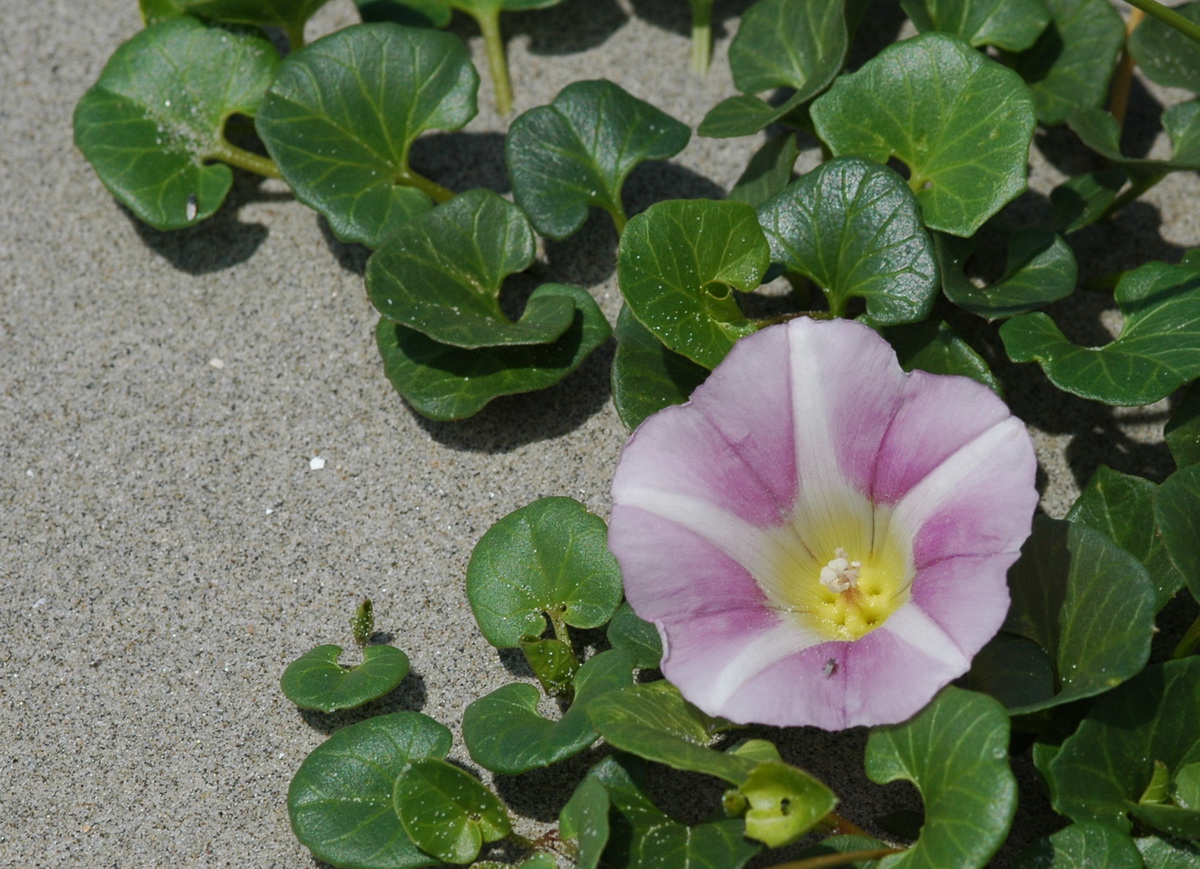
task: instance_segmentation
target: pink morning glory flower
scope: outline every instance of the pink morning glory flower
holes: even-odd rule
[[[742,723],[818,726],[829,730],[902,721],[922,709],[942,686],[966,672],[973,656],[1000,628],[1010,604],[1005,575],[1030,531],[1036,501],[1034,449],[1025,427],[990,390],[969,378],[902,371],[889,344],[869,327],[849,321],[797,319],[744,337],[685,405],[668,408],[644,421],[624,448],[614,478],[609,544],[623,571],[627,597],[637,614],[657,626],[664,643],[663,674],[703,711]]]

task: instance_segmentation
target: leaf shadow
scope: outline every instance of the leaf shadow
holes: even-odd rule
[[[504,152],[505,135],[495,132],[468,133],[460,132],[433,132],[418,137],[411,147],[410,162],[415,170],[458,193],[477,188],[485,188],[501,194],[508,193],[511,189]]]
[[[444,422],[425,418],[405,405],[405,409],[428,435],[442,445],[459,451],[496,455],[510,452],[528,444],[551,440],[574,431],[608,405],[611,392],[609,373],[615,345],[611,338],[586,358],[577,369],[558,383],[544,390],[496,398],[477,414],[464,420]]]
[[[652,25],[669,32],[684,35],[690,35],[692,27],[692,17],[689,4],[678,2],[665,3],[660,0],[631,0],[630,4],[634,15]],[[713,39],[723,39],[736,27],[736,23],[755,0],[714,0],[711,17]]]
[[[266,240],[270,230],[265,224],[241,222],[237,214],[243,206],[254,203],[289,201],[293,199],[291,192],[274,192],[261,189],[265,179],[249,173],[235,171],[233,185],[221,207],[209,218],[189,228],[172,231],[160,231],[142,222],[125,206],[118,203],[120,210],[129,220],[144,244],[179,270],[196,276],[221,271],[248,260]]]
[[[506,41],[521,35],[528,38],[528,49],[531,53],[546,56],[580,53],[604,44],[626,23],[628,17],[616,0],[567,0],[546,9],[509,13],[502,16],[501,25]]]

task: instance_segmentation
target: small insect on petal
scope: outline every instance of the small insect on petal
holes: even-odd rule
[[[198,214],[198,201],[195,193],[190,193],[187,199],[185,213],[186,218],[189,222],[195,220]]]
[[[829,658],[825,663],[823,670],[823,676],[827,678],[833,675],[837,669],[837,661],[833,658]]]

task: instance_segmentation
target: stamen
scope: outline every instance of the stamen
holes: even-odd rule
[[[861,568],[861,562],[849,560],[847,551],[840,547],[836,547],[834,553],[835,557],[831,560],[821,569],[819,578],[821,583],[832,592],[841,593],[856,588]]]

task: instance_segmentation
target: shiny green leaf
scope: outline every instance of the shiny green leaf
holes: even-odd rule
[[[346,27],[288,56],[269,91],[258,118],[258,132],[298,199],[323,214],[339,239],[377,247],[389,231],[430,208],[430,194],[442,200],[450,195],[415,172],[409,164],[409,148],[420,134],[430,129],[457,130],[475,116],[478,77],[463,42],[451,34],[382,22]]]
[[[627,306],[622,306],[615,330],[617,346],[612,369],[613,400],[620,419],[627,429],[632,430],[649,416],[668,406],[685,402],[695,388],[707,378],[709,370],[683,356],[668,349],[632,315]]]
[[[302,844],[311,850],[316,858],[343,869],[409,869],[437,865],[440,861],[419,849],[407,835],[393,805],[393,790],[397,779],[410,762],[425,758],[443,758],[451,747],[452,735],[446,727],[419,712],[401,712],[374,717],[338,730],[304,760],[289,787],[287,804],[293,830]]]
[[[744,95],[724,101],[708,113],[697,131],[703,136],[726,137],[749,135],[776,121],[826,88],[841,69],[848,47],[848,35],[844,0],[814,0],[800,4],[790,0],[760,0],[747,9],[729,49],[729,62],[735,86]],[[792,88],[796,91],[780,106],[772,106],[752,95],[778,88]]]
[[[1012,602],[1004,629],[1033,641],[1047,654],[1054,671],[1054,694],[1009,710],[1011,714],[1026,714],[1105,692],[1140,671],[1148,659],[1155,612],[1155,592],[1145,568],[1135,558],[1103,534],[1077,522],[1071,523],[1040,516],[1035,517],[1033,534],[1022,548],[1021,557],[1008,572]]]
[[[664,680],[647,684],[633,686],[606,694],[589,705],[588,712],[594,726],[604,739],[617,748],[677,769],[708,774],[736,785],[741,784],[756,765],[753,761],[709,748],[716,734],[735,726],[729,722],[708,716],[684,700],[677,688]]]
[[[322,645],[305,654],[288,666],[281,679],[281,687],[285,696],[299,707],[327,712],[357,707],[383,696],[395,689],[409,673],[409,661],[407,655],[396,647],[384,645],[369,646],[364,649],[362,663],[354,667],[343,667],[336,662],[344,650],[338,645]]]
[[[1002,706],[988,696],[946,686],[923,711],[902,724],[879,727],[871,731],[866,750],[867,775],[880,785],[900,779],[912,782],[922,794],[926,818],[918,840],[908,851],[882,859],[881,868],[928,869],[983,867],[1005,838],[1016,807],[1016,782],[1008,764],[1009,721]]]
[[[851,298],[865,299],[868,316],[876,324],[891,325],[918,321],[928,316],[938,291],[938,271],[931,240],[924,228],[916,198],[896,171],[859,158],[838,158],[822,164],[758,208],[758,216],[771,249],[771,260],[810,279],[825,293],[831,312],[842,317]]]
[[[1076,176],[1067,180],[1051,191],[1050,200],[1054,210],[1053,227],[1066,234],[1075,232],[1099,220],[1106,215],[1128,179],[1122,170],[1110,167]]]
[[[473,760],[488,770],[508,775],[516,775],[552,764],[581,753],[596,740],[597,735],[587,715],[587,707],[596,697],[632,684],[633,662],[629,655],[619,650],[610,650],[595,656],[583,665],[574,677],[574,701],[559,720],[551,720],[540,716],[536,710],[541,696],[534,686],[522,683],[506,685],[472,702],[464,713],[462,729],[464,739]]]
[[[600,627],[609,620],[623,599],[620,570],[608,548],[605,522],[568,497],[547,497],[520,508],[495,523],[476,544],[467,569],[466,590],[473,613],[484,637],[497,648],[513,648],[525,637],[538,637],[546,630],[546,616],[580,628]]]
[[[1043,839],[1022,853],[1012,869],[1143,869],[1142,858],[1129,835],[1112,827],[1094,823],[1082,823],[1071,825]]]
[[[516,200],[540,234],[561,241],[583,226],[590,206],[600,207],[611,215],[619,232],[627,221],[620,194],[627,176],[643,161],[667,159],[683,149],[691,136],[688,127],[608,81],[576,81],[562,90],[551,104],[526,111],[511,124],[504,148]]]
[[[919,369],[932,373],[967,376],[988,387],[998,394],[1002,394],[1001,385],[981,356],[941,318],[935,317],[921,322],[881,328],[877,329],[895,349],[899,363],[907,371]]]
[[[755,153],[728,195],[729,199],[745,202],[756,208],[781,191],[792,181],[794,164],[800,152],[794,132],[788,132],[771,137]]]
[[[1100,109],[1082,109],[1071,114],[1068,121],[1071,128],[1089,148],[1096,151],[1114,164],[1136,184],[1146,188],[1173,171],[1194,171],[1200,168],[1200,99],[1170,107],[1163,113],[1162,124],[1173,145],[1172,157],[1166,160],[1126,157],[1120,150],[1120,127],[1109,113]]]
[[[748,292],[757,288],[769,264],[770,251],[752,207],[739,201],[677,200],[660,202],[633,218],[620,239],[618,273],[621,291],[632,314],[669,349],[709,369],[719,363],[738,338],[755,331],[755,325],[744,316],[732,290]]]
[[[631,655],[634,661],[634,666],[645,669],[659,667],[662,655],[662,641],[657,629],[651,624],[639,618],[633,611],[628,602],[622,604],[610,621],[607,630],[606,636],[613,648],[624,651]]]
[[[572,678],[579,668],[579,663],[573,651],[569,645],[557,639],[532,639],[524,638],[519,644],[531,669],[546,693],[550,695],[563,695],[570,691]]]
[[[598,869],[610,833],[609,810],[610,804],[607,791],[596,777],[587,777],[578,786],[560,813],[560,834],[563,839],[576,842],[578,854],[575,860],[575,869]]]
[[[112,55],[94,86],[85,93],[74,112],[74,141],[110,192],[141,220],[160,230],[182,229],[212,215],[221,205],[233,182],[229,162],[244,166],[243,155],[269,166],[269,162],[234,147],[224,137],[224,124],[232,114],[255,116],[280,60],[272,44],[260,35],[204,25],[192,17],[165,20],[136,34]]]
[[[1050,21],[1050,15],[1043,0],[901,0],[901,6],[920,32],[937,31],[951,34],[978,48],[989,45],[1012,51],[1021,51],[1030,47]]]
[[[1152,778],[1155,761],[1162,762],[1173,772],[1200,757],[1200,730],[1194,725],[1200,718],[1200,658],[1193,657],[1150,667],[1098,701],[1090,710],[1076,732],[1065,740],[1057,757],[1049,764],[1049,773],[1054,782],[1054,809],[1078,822],[1097,822],[1128,831],[1132,828],[1129,813]],[[1144,818],[1140,820],[1153,824],[1163,822],[1163,818]]]
[[[376,330],[376,339],[386,375],[398,392],[422,415],[439,421],[471,417],[496,397],[544,389],[559,382],[578,367],[586,357],[611,335],[611,328],[593,298],[582,288],[558,284],[544,284],[532,293],[529,304],[536,304],[539,297],[551,295],[567,297],[576,305],[574,321],[557,341],[549,344],[488,348],[469,350],[436,342],[421,333],[381,317]]]
[[[518,322],[511,321],[501,308],[500,295],[505,278],[528,267],[534,261],[535,245],[532,229],[521,210],[489,190],[475,189],[460,195],[433,210],[394,229],[367,262],[366,277],[368,296],[382,315],[441,344],[470,348],[549,344],[561,336],[573,323],[576,305],[569,295],[533,294]]]
[[[1099,107],[1106,99],[1110,82],[1124,38],[1124,21],[1108,0],[1043,0],[1053,18],[1031,49],[1009,58],[1013,67],[1028,84],[1036,106],[1038,120],[1045,124],[1060,124],[1078,109]]]
[[[817,133],[837,156],[860,156],[882,164],[895,156],[910,169],[909,186],[917,196],[927,227],[962,236],[970,236],[991,216],[1026,189],[1026,164],[1035,124],[1032,99],[1017,74],[985,57],[960,40],[940,33],[928,33],[889,46],[855,72],[839,77],[830,90],[815,101],[810,109]]]
[[[1016,362],[1039,361],[1048,378],[1059,388],[1077,395],[1115,405],[1142,405],[1157,401],[1200,374],[1200,269],[1189,266],[1151,262],[1123,275],[1115,290],[1115,299],[1124,317],[1124,327],[1118,339],[1100,348],[1083,348],[1069,342],[1047,314],[1036,312],[1012,318],[999,331],[1009,357]]]
[[[941,234],[935,239],[945,294],[955,305],[990,321],[1005,319],[1040,308],[1071,295],[1076,287],[1078,269],[1072,249],[1059,235],[1039,228],[1025,228],[1018,231],[1010,238],[1004,275],[991,286],[977,287],[966,276],[963,266],[973,249],[973,241]]]
[[[475,859],[484,843],[504,838],[511,832],[511,824],[505,807],[492,792],[467,772],[441,759],[431,757],[412,761],[395,782],[394,805],[405,831],[420,848],[448,863],[470,863]]]
[[[141,0],[142,13],[148,22],[176,15],[187,15],[210,20],[261,27],[275,27],[284,30],[293,41],[293,49],[303,42],[303,32],[306,22],[329,0]]]
[[[1200,601],[1200,465],[1191,465],[1174,473],[1159,487],[1155,500],[1155,519],[1161,531],[1163,544],[1175,574],[1182,577],[1196,599]]]
[[[1158,486],[1145,478],[1123,474],[1102,465],[1095,473],[1087,487],[1077,500],[1067,517],[1070,521],[1079,522],[1104,534],[1140,561],[1146,569],[1156,592],[1155,611],[1161,610],[1183,584],[1184,575],[1167,550],[1158,513]],[[1170,502],[1178,495],[1171,489],[1164,497],[1164,507],[1169,510],[1174,509]]]
[[[797,841],[813,829],[837,804],[837,799],[827,787],[801,770],[781,762],[764,762],[755,767],[737,789],[747,800],[749,807],[745,814],[746,836],[764,843],[769,847],[782,847]]]
[[[671,819],[651,802],[631,773],[638,766],[633,758],[618,755],[601,761],[589,774],[604,786],[611,802],[609,839],[602,865],[634,869],[663,869],[667,867],[687,867],[691,869],[739,869],[761,849],[760,845],[744,838],[742,819],[730,818],[688,826]]]
[[[1193,869],[1200,864],[1200,845],[1169,837],[1145,836],[1134,840],[1144,862],[1145,869]]]
[[[1152,81],[1166,87],[1178,87],[1200,94],[1200,45],[1195,40],[1156,18],[1147,16],[1134,31],[1129,40],[1129,51],[1141,71]],[[1200,3],[1167,4],[1175,12],[1195,23],[1200,23]]]
[[[1200,463],[1200,383],[1194,381],[1186,390],[1164,428],[1164,438],[1178,467],[1181,468]]]

